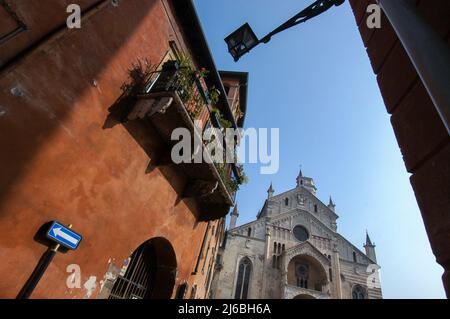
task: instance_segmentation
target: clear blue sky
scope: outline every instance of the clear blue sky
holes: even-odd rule
[[[326,203],[331,194],[337,206],[339,232],[363,250],[366,227],[374,243],[381,268],[382,287],[385,298],[445,298],[441,280],[442,268],[436,263],[429,244],[423,223],[385,107],[348,3],[336,8],[306,23],[277,35],[266,45],[260,45],[235,64],[228,52],[223,38],[245,22],[249,22],[260,38],[313,1],[301,0],[273,0],[196,0],[195,4],[218,68],[226,70],[248,71],[250,75],[246,127],[265,128],[278,127],[280,131],[280,171],[274,175],[259,175],[259,164],[244,165],[250,182],[241,188],[238,197],[240,218],[237,223],[242,224],[254,220],[267,195],[266,190],[272,180],[276,194],[293,188],[300,164],[305,175],[313,177],[318,188],[318,197]]]

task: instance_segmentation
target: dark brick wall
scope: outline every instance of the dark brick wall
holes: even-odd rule
[[[366,10],[368,5],[376,0],[349,0],[364,44],[366,48],[384,100],[387,111],[391,116],[391,122],[408,172],[412,173],[411,182],[417,199],[432,248],[437,260],[445,269],[443,277],[445,287],[448,295],[450,294],[450,176],[450,138],[433,104],[408,56],[388,20],[383,13],[381,29],[369,29],[366,24],[367,15]],[[415,2],[418,10],[426,20],[446,42],[450,44],[450,0],[421,0]]]

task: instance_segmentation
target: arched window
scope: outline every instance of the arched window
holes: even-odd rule
[[[295,272],[297,279],[297,286],[303,288],[307,289],[308,288],[309,270],[310,268],[308,264],[297,264],[296,262],[295,268]]]
[[[356,252],[353,252],[353,262],[355,262],[356,264],[357,260]]]
[[[352,290],[352,298],[355,299],[366,299],[365,289],[359,285],[355,285]]]
[[[247,231],[247,236],[250,237],[251,235],[251,227],[249,227]]]
[[[239,263],[237,280],[236,285],[235,295],[235,299],[247,299],[248,295],[249,286],[250,282],[250,278],[252,269],[252,265],[250,259],[246,257],[244,257]]]
[[[277,244],[278,243],[274,242],[274,247],[273,250],[275,254],[277,251]]]
[[[282,246],[282,250],[284,253],[285,249],[285,244],[283,244]]]
[[[317,213],[318,211],[318,207],[315,203],[314,205],[314,212]]]
[[[285,206],[288,206],[289,204],[289,199],[287,198],[285,198]]]
[[[278,243],[278,253],[281,253],[281,245],[282,244]]]

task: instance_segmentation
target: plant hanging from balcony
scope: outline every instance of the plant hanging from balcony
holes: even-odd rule
[[[214,107],[212,110],[212,111],[215,115],[222,128],[231,128],[232,126],[232,122],[226,119],[225,119],[222,113],[218,108]]]
[[[207,88],[204,79],[209,75],[209,71],[203,68],[199,70],[195,70],[192,60],[188,56],[184,56],[179,61],[180,65],[178,79],[179,88],[178,92],[183,102],[187,104],[187,108],[190,115],[193,119],[197,118],[207,103],[207,99],[209,98],[211,104],[216,104],[219,98],[220,92],[212,86],[211,90]]]
[[[248,178],[245,174],[244,169],[242,164],[237,164],[236,163],[239,176],[239,180],[232,177],[230,173],[227,169],[227,166],[223,163],[215,163],[215,165],[220,176],[224,184],[228,190],[232,193],[234,193],[238,191],[241,185],[249,183],[248,182]]]
[[[244,111],[243,113],[240,107],[240,105],[239,103],[236,107],[235,115],[237,119],[241,119],[244,115]]]
[[[216,163],[216,167],[221,179],[226,187],[230,193],[235,193],[239,189],[240,183],[235,179],[230,176],[230,174],[226,168],[225,164],[221,163]]]
[[[209,89],[209,93],[210,103],[212,105],[216,105],[218,103],[220,96],[220,92],[214,85],[213,87]]]

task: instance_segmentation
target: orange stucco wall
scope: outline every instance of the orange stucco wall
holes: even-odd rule
[[[97,10],[82,22],[82,29],[64,30],[44,42],[0,73],[0,195],[0,298],[14,298],[33,270],[46,247],[34,241],[33,236],[43,223],[54,220],[73,225],[73,229],[84,236],[80,246],[76,251],[57,255],[33,293],[33,298],[70,298],[97,297],[110,261],[120,267],[133,250],[150,238],[160,236],[170,240],[176,253],[178,268],[177,282],[190,281],[207,223],[197,223],[195,201],[179,200],[178,195],[185,182],[182,176],[173,168],[147,170],[152,151],[160,148],[160,141],[151,127],[135,123],[124,125],[108,118],[109,109],[122,93],[121,87],[128,79],[128,70],[139,60],[147,59],[153,64],[158,64],[169,48],[169,40],[181,41],[169,20],[166,5],[160,0],[135,1],[120,1],[119,8],[108,5]],[[68,274],[66,266],[77,263],[81,269],[81,289],[69,289],[66,285]],[[89,293],[82,285],[92,276],[96,276],[96,288]]]

